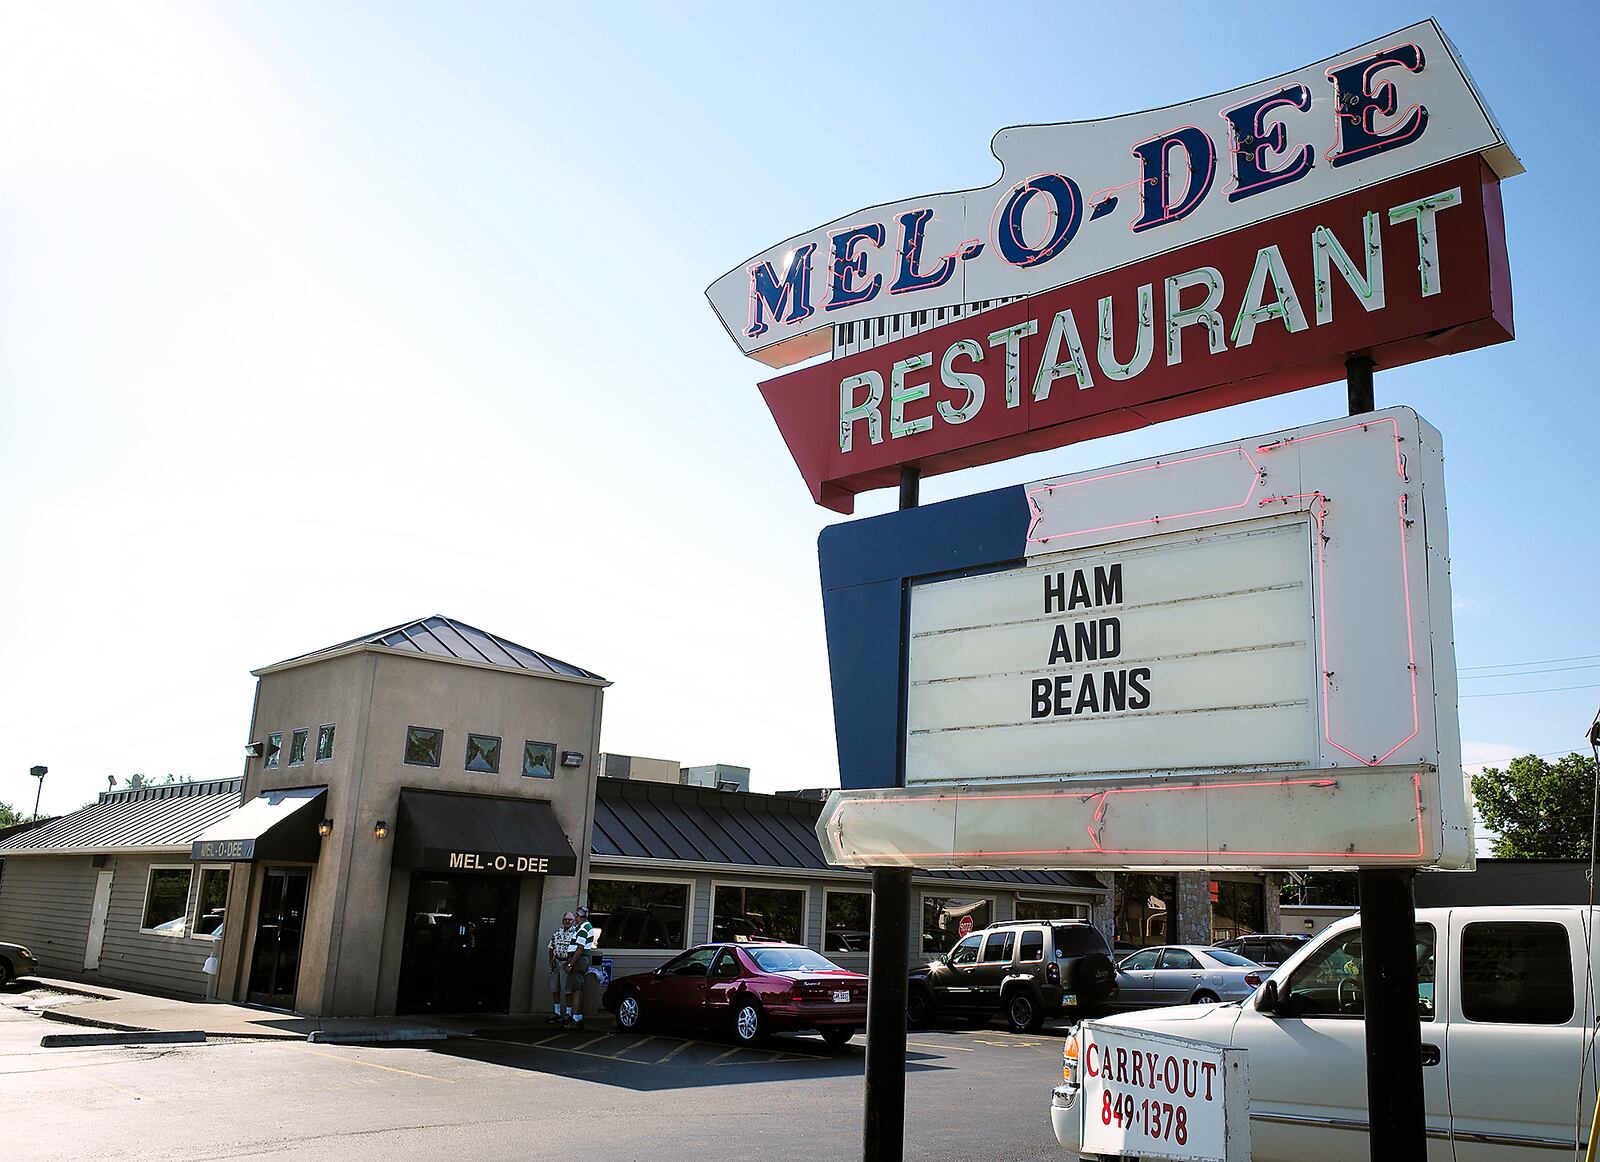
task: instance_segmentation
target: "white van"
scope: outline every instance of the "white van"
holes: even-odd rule
[[[1585,1141],[1595,1104],[1596,958],[1589,908],[1574,906],[1421,909],[1417,913],[1416,937],[1429,1162],[1553,1162]],[[1146,1011],[1112,1018],[1107,1023],[1247,1049],[1253,1162],[1317,1162],[1367,1157],[1367,1113],[1359,916],[1332,925],[1271,974],[1253,996],[1241,1002]],[[1056,1138],[1077,1157],[1076,1033],[1068,1038],[1063,1084],[1054,1090],[1051,1113]]]

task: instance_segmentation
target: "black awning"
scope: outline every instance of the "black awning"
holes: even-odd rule
[[[574,875],[577,871],[577,856],[548,801],[405,789],[401,790],[395,853],[397,863],[419,869],[464,871],[477,873]]]
[[[321,839],[318,830],[327,787],[316,786],[264,792],[208,827],[191,844],[191,859],[195,861],[243,861],[269,859],[313,863],[319,858]]]

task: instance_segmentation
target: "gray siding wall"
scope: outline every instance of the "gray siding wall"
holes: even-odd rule
[[[198,865],[190,865],[182,856],[153,858],[117,857],[106,930],[98,972],[87,974],[89,978],[124,984],[137,988],[192,997],[206,996],[208,980],[201,967],[218,946],[214,941],[189,935],[173,936],[147,934],[140,932],[150,867],[166,865],[193,868],[186,911],[192,922],[199,876]],[[87,909],[83,924],[87,928]]]
[[[42,973],[81,977],[97,872],[88,856],[8,856],[0,882],[0,938],[25,945],[39,959]]]

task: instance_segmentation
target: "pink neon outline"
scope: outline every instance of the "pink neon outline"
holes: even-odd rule
[[[1294,82],[1276,89],[1265,90],[1246,100],[1217,113],[1228,123],[1232,154],[1237,155],[1247,152],[1240,148],[1238,137],[1228,113],[1268,96],[1284,97],[1284,102],[1259,111],[1253,126],[1257,132],[1258,143],[1251,151],[1257,168],[1264,168],[1259,154],[1281,135],[1284,145],[1271,147],[1282,157],[1289,157],[1290,140],[1286,120],[1279,120],[1267,134],[1268,141],[1259,140],[1265,115],[1287,105],[1302,114],[1309,113],[1315,102],[1309,88],[1302,82]],[[1304,91],[1309,105],[1302,110],[1296,101],[1285,96],[1288,90],[1296,87]],[[1230,184],[1234,193],[1245,193],[1268,184],[1266,180],[1248,187],[1238,186],[1236,172]],[[1314,159],[1315,151],[1310,142],[1301,142],[1297,156],[1307,157],[1306,149],[1310,149],[1309,157]],[[1314,163],[1309,160],[1303,171],[1279,184],[1288,184],[1310,171]],[[1269,174],[1268,179],[1284,177],[1292,170],[1292,162],[1291,168]],[[1230,192],[1226,185],[1223,192]]]
[[[823,312],[854,307],[864,307],[876,298],[883,285],[883,272],[871,272],[869,256],[864,253],[858,256],[859,262],[854,259],[847,261],[834,257],[829,270],[829,301],[822,304]],[[849,271],[843,276],[848,283],[852,276],[868,279],[875,277],[880,280],[878,288],[869,297],[852,302],[836,303],[832,296],[836,277],[843,271]],[[862,235],[856,240],[870,243],[881,253],[888,240],[887,226],[882,221],[867,221],[835,231],[828,235],[831,256],[835,241],[841,236],[869,229],[874,226],[884,229],[885,239],[884,243],[872,243],[870,236]],[[845,293],[858,293],[865,288],[858,287],[852,292],[847,288]]]
[[[754,284],[757,272],[763,267],[771,270],[774,278],[778,276],[770,259],[748,264],[747,269],[749,280],[746,337],[753,339],[777,326],[789,327],[802,322],[816,313],[816,307],[809,302],[805,311],[793,320],[785,322],[775,313],[771,324],[766,324],[766,330],[752,335],[752,330],[757,323],[757,295]],[[817,243],[813,241],[795,248],[789,263],[785,267],[784,280],[786,284],[795,261],[800,258],[802,251],[810,251],[805,256],[807,267],[811,269],[811,260],[817,248]],[[813,268],[808,271],[807,280],[815,272]]]
[[[1034,513],[1026,538],[1026,543],[1043,544],[1065,537],[1080,536],[1197,516],[1237,510],[1248,506],[1261,479],[1261,470],[1246,448],[1239,446],[1214,452],[1151,464],[1052,485],[1041,485],[1027,491],[1026,495]],[[1240,455],[1253,471],[1251,484],[1245,498],[1237,504],[1183,513],[1162,514],[1136,521],[1096,528],[1073,530],[1040,538],[1033,536],[1044,514],[1033,498],[1041,492],[1052,494],[1057,490],[1099,481],[1232,454]]]
[[[1416,50],[1419,68],[1406,70],[1413,75],[1419,75],[1425,71],[1426,54],[1416,42],[1406,42],[1376,51],[1362,77],[1362,93],[1376,100],[1380,96],[1370,88],[1371,77],[1378,68],[1393,65],[1405,67],[1404,62],[1380,60],[1384,55],[1406,47]],[[1416,134],[1399,141],[1389,139],[1375,143],[1363,150],[1347,155],[1354,159],[1388,148],[1408,144],[1421,136],[1420,128]],[[1369,114],[1376,113],[1373,108],[1364,109],[1360,121],[1364,131],[1375,136],[1382,136],[1383,131],[1369,121]],[[1342,133],[1324,154],[1325,161],[1332,162],[1333,157],[1341,153]],[[1352,59],[1325,69],[1325,77],[1332,81],[1334,72],[1357,62],[1363,58]],[[1423,106],[1414,103],[1404,114],[1395,113],[1396,123],[1402,123]],[[1393,81],[1386,80],[1381,84],[1395,95],[1398,107],[1398,89]],[[1357,120],[1350,115],[1335,109],[1336,125],[1339,120]],[[1392,130],[1397,126],[1392,123],[1388,128]],[[1334,97],[1337,103],[1337,89]]]
[[[1080,217],[1079,228],[1083,225],[1082,215],[1085,208],[1085,203],[1075,180],[1068,175],[1053,171],[1039,171],[1013,186],[1002,201],[997,201],[991,213],[991,221],[986,241],[1001,261],[1018,269],[1027,269],[1051,260],[1058,255],[1052,255],[1026,266],[1010,262],[995,240],[995,227],[1002,205],[1042,176],[1060,177],[1071,183],[1072,189],[1078,191],[1076,199],[1078,213]],[[1026,241],[1020,237],[1020,221],[1018,242],[1027,247]],[[1057,217],[1057,211],[1053,209],[1049,212],[1051,218]]]
[[[995,856],[1042,856],[1095,854],[1104,855],[1188,855],[1214,858],[1220,855],[1255,857],[1365,859],[1420,859],[1426,854],[1426,833],[1423,820],[1420,773],[1414,773],[1412,777],[1417,825],[1418,847],[1415,853],[1327,851],[1231,850],[1226,853],[1206,849],[1104,849],[1095,837],[1093,827],[1087,829],[1093,848],[1029,849],[895,853],[905,860],[990,857]],[[1102,797],[1102,803],[1095,816],[1100,819],[1104,806],[1104,798],[1112,794],[1142,794],[1179,791],[1239,789],[1270,790],[1277,787],[1299,785],[1324,786],[1337,780],[1308,779],[1266,783],[1195,784],[1179,787],[1108,789],[1089,796],[1061,792],[1045,795],[966,795],[938,796],[935,801],[970,799],[990,800],[1078,797]],[[908,806],[925,801],[912,799],[851,800],[855,806],[870,804]]]
[[[1268,444],[1258,446],[1256,450],[1260,453],[1278,450],[1291,444],[1302,443],[1355,430],[1364,431],[1373,426],[1385,423],[1390,424],[1393,431],[1397,476],[1402,480],[1406,479],[1403,458],[1400,448],[1401,439],[1397,420],[1391,416],[1384,416],[1324,432],[1288,438]]]
[[[1205,191],[1189,212],[1196,210],[1209,194],[1216,174],[1216,143],[1209,133],[1198,125],[1186,124],[1135,142],[1129,149],[1137,155],[1137,147],[1159,140],[1183,129],[1193,129],[1206,137],[1211,146],[1209,169],[1204,182]],[[1129,222],[1127,228],[1132,232],[1140,233],[1180,219],[1187,214],[1180,216],[1168,214],[1144,226],[1142,230],[1134,231],[1135,222]],[[1161,178],[1147,179],[1136,179],[1134,185],[1147,180],[1156,181],[1169,176],[1167,165],[1168,155],[1172,147],[1181,143],[1173,141],[1165,145],[1161,153]],[[1199,182],[1191,160],[1189,181],[1184,190],[1183,200],[1187,200]]]

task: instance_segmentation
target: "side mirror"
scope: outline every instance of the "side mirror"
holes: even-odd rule
[[[1262,987],[1258,995],[1256,1006],[1258,1010],[1270,1014],[1280,1012],[1280,999],[1277,981],[1269,980]]]

